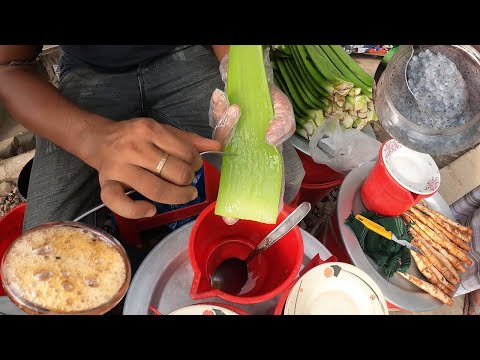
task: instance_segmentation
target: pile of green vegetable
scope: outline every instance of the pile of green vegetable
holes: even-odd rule
[[[356,236],[362,249],[368,256],[374,260],[376,264],[382,268],[388,280],[396,272],[406,272],[411,264],[411,258],[409,249],[393,241],[386,239],[380,235],[366,228],[355,216],[352,212],[346,220],[345,223],[352,229]],[[391,231],[396,235],[398,239],[402,239],[410,242],[412,238],[408,232],[409,225],[406,226],[401,217],[385,217],[369,211],[365,211],[360,214],[369,219]]]
[[[378,120],[372,100],[372,93],[373,79],[346,53],[340,45],[274,45],[270,55],[270,59],[274,73],[275,84],[289,97],[294,109],[297,125],[297,133],[309,140],[314,132],[323,123],[324,117],[337,116],[344,128],[357,128],[361,130],[368,122]]]

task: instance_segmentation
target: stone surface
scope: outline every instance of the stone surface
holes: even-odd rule
[[[28,151],[29,152],[6,159],[0,161],[0,182],[8,181],[12,182],[16,184],[18,180],[19,175],[26,163],[32,159],[35,153],[35,150]]]
[[[0,183],[0,196],[5,196],[14,190],[14,186],[12,183],[8,182],[4,182]]]

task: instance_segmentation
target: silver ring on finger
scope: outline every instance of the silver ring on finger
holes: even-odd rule
[[[167,160],[169,156],[169,154],[168,153],[164,153],[158,164],[156,168],[156,172],[159,176],[164,167]]]

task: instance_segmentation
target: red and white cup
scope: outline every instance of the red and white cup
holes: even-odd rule
[[[422,200],[436,194],[440,185],[440,172],[434,160],[430,155],[412,150],[391,139],[382,144],[377,161],[361,188],[361,195],[363,202],[367,209],[381,215],[388,216],[398,216]]]

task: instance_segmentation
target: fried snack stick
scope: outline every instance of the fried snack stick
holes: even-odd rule
[[[416,222],[413,227],[421,229],[425,233],[434,241],[443,247],[449,252],[456,257],[468,265],[472,265],[472,262],[466,253],[461,249],[454,244],[449,241],[439,237],[428,227],[419,221],[415,221],[416,219],[412,217],[413,216],[408,213],[405,214],[412,220]]]
[[[419,270],[429,281],[431,283],[437,286],[441,291],[450,296],[452,296],[454,292],[454,291],[442,284],[442,283],[436,276],[428,267],[424,261],[423,263],[422,256],[414,251],[410,251],[411,255],[413,258]]]
[[[450,306],[454,303],[452,298],[448,296],[444,293],[436,286],[419,279],[407,273],[396,272],[401,276],[435,298]]]
[[[433,221],[431,222],[438,230],[442,232],[444,236],[464,250],[469,251],[470,247],[468,243],[470,240],[465,240],[458,237],[450,232],[437,222],[435,218],[430,217]]]
[[[449,283],[442,274],[432,263],[426,256],[421,256],[422,260],[425,264],[436,277],[442,284],[442,285],[448,289],[452,292],[456,292],[456,287]]]
[[[465,251],[470,251],[470,246],[466,242],[456,237],[441,226],[437,224],[433,218],[425,215],[420,211],[414,208],[410,208],[409,211],[418,219],[425,225],[429,227],[440,237],[444,237],[444,240],[449,240]]]
[[[433,252],[425,245],[425,241],[419,238],[411,242],[416,246],[417,246],[430,261],[433,265],[447,280],[447,281],[453,285],[456,285],[459,281],[449,269],[445,266],[441,260],[437,258]]]
[[[428,234],[415,224],[415,225],[411,226],[409,230],[412,235],[413,236],[417,235],[423,239],[427,242],[434,248],[447,258],[454,267],[456,269],[465,273],[466,269],[462,265],[462,261],[449,252],[437,242],[431,238]],[[408,223],[411,222],[416,223],[415,218],[414,220],[410,214],[404,213],[402,216],[403,220]]]
[[[419,204],[418,203],[415,207],[421,211],[434,218],[438,219],[440,224],[442,224],[446,229],[452,233],[457,235],[458,233],[467,235],[465,237],[459,236],[462,239],[467,239],[464,241],[471,241],[473,232],[471,228],[464,226],[455,221],[452,220],[436,211],[429,209],[429,208]]]
[[[420,237],[423,239],[436,250],[445,257],[446,257],[456,270],[461,272],[465,274],[466,270],[462,265],[461,261],[456,258],[456,257],[449,253],[442,247],[438,244],[430,239],[423,231],[421,236],[420,234],[417,230],[421,231],[420,229],[411,227],[409,230],[413,237]]]
[[[460,277],[455,269],[451,263],[440,253],[431,246],[425,239],[421,238],[419,240],[429,249],[436,258],[440,260],[453,275],[457,281],[457,283],[461,281]]]

